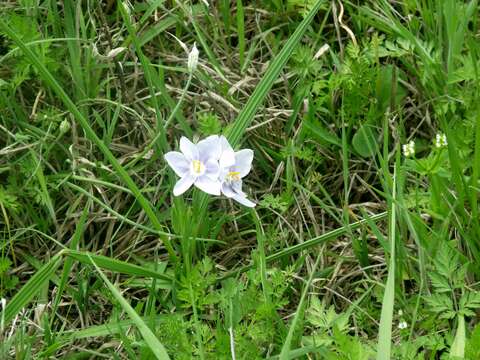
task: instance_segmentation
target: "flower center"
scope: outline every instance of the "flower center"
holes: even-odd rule
[[[201,161],[197,160],[193,160],[191,166],[192,172],[196,175],[198,176],[203,174],[205,171],[205,166]]]
[[[226,177],[229,182],[239,181],[240,179],[240,172],[234,171],[230,171],[227,175]]]

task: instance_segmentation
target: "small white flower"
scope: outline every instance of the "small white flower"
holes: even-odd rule
[[[221,156],[219,160],[220,170],[221,191],[226,197],[231,198],[243,205],[249,207],[254,207],[256,204],[249,200],[246,195],[242,190],[242,178],[246,176],[250,171],[254,153],[251,149],[245,149],[235,152],[225,137],[221,135],[220,139],[221,149]]]
[[[190,52],[189,52],[187,65],[189,72],[193,73],[196,69],[198,64],[199,54],[199,52],[196,46],[196,43],[194,43],[194,44]]]
[[[402,321],[398,324],[398,328],[401,329],[406,329],[408,326],[407,322],[403,321]]]
[[[438,148],[446,147],[448,144],[446,135],[442,133],[438,133],[436,134],[435,143],[435,147]]]
[[[189,189],[192,185],[209,194],[216,195],[220,195],[221,191],[221,184],[219,180],[220,169],[218,161],[222,152],[218,135],[212,135],[200,141],[196,145],[185,137],[180,138],[180,148],[181,152],[173,151],[169,152],[164,156],[169,165],[180,178],[177,182],[173,190],[174,196],[179,196]]]
[[[413,156],[415,153],[415,142],[412,140],[406,144],[403,145],[402,148],[404,156],[407,157]]]
[[[401,316],[403,316],[403,310],[399,309],[398,311],[398,315]]]

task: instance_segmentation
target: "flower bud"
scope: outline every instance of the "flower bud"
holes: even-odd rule
[[[188,56],[188,61],[187,65],[189,72],[193,73],[196,69],[198,64],[199,52],[196,46],[196,44],[195,42]]]
[[[63,134],[67,133],[70,130],[71,126],[69,121],[65,119],[60,124],[60,133]]]

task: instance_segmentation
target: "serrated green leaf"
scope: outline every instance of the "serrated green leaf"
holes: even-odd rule
[[[480,293],[478,292],[468,292],[462,296],[459,303],[460,303],[460,309],[464,309],[467,308],[472,309],[476,309],[480,308]]]
[[[451,318],[450,313],[454,310],[452,299],[448,296],[444,294],[433,294],[425,298],[425,302],[431,307],[430,311],[437,313],[442,317],[446,314],[450,314],[445,318]]]
[[[455,272],[458,266],[458,252],[451,246],[447,243],[441,242],[438,250],[434,259],[435,270],[441,275],[449,280]]]
[[[429,274],[429,275],[432,285],[435,289],[435,291],[440,293],[445,292],[451,292],[452,290],[449,283],[448,279],[447,279],[441,275],[435,272],[433,272]]]

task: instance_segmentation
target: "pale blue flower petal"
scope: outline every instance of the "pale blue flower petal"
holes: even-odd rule
[[[237,194],[232,187],[232,186],[230,183],[224,182],[223,181],[221,190],[223,194],[224,195],[229,198],[232,198],[237,195]]]
[[[179,177],[182,177],[188,173],[189,173],[190,167],[190,163],[182,153],[174,151],[172,151],[165,154],[164,157],[168,164],[174,171]]]
[[[204,162],[208,162],[208,159],[213,159],[218,161],[221,155],[221,146],[218,135],[212,135],[198,142],[196,146],[197,146],[199,153],[199,159]]]
[[[243,183],[242,180],[237,180],[239,181],[233,181],[235,182],[231,183],[231,186],[234,192],[238,193],[238,194],[246,196],[244,192],[242,190]]]
[[[212,179],[213,180],[218,180],[218,179],[220,175],[220,168],[217,160],[211,159],[210,159],[206,162],[205,167],[206,165],[205,175]]]
[[[209,178],[210,177],[203,175],[205,176],[198,177],[193,184],[201,190],[209,194],[214,195],[220,195],[221,191],[221,183],[217,180],[213,180]]]
[[[194,177],[190,175],[187,175],[178,180],[174,187],[173,192],[174,196],[178,196],[182,194],[186,191],[191,187],[195,180],[195,177]]]
[[[248,199],[247,198],[245,195],[236,194],[233,198],[234,200],[247,207],[255,207],[256,205],[256,204]]]
[[[229,168],[225,168],[220,166],[219,176],[219,180],[222,182],[224,182],[226,180],[227,176],[230,171]]]
[[[250,172],[251,168],[251,166],[254,154],[252,150],[250,149],[243,149],[235,153],[235,163],[234,167],[236,171],[240,173],[240,177],[244,177]]]
[[[233,149],[226,138],[224,136],[220,136],[219,140],[221,145],[221,154],[219,162],[221,168],[225,168],[233,166],[235,163],[235,153]]]
[[[182,136],[180,140],[180,149],[181,151],[189,161],[194,160],[198,160],[199,158],[199,152],[197,146],[191,142],[188,138]]]

